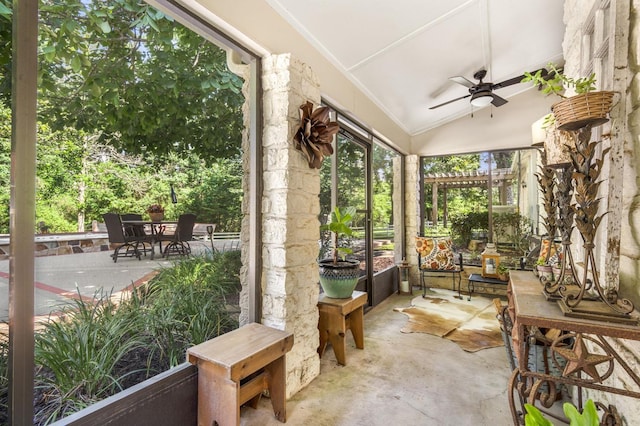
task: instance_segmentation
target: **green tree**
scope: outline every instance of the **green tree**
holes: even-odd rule
[[[191,191],[198,192],[200,183],[210,181],[209,177],[200,175],[210,169],[215,169],[219,158],[238,163],[241,151],[242,113],[241,79],[227,70],[225,52],[143,2],[135,0],[94,1],[76,0],[42,0],[40,10],[39,115],[37,189],[37,221],[44,221],[52,232],[72,231],[86,228],[85,222],[101,220],[104,212],[143,212],[149,204],[160,202],[165,206],[167,218],[174,219],[187,209]],[[0,0],[0,67],[4,71],[0,76],[0,101],[4,106],[0,139],[7,156],[0,156],[0,178],[5,184],[0,194],[8,209],[0,213],[0,227],[8,229],[10,119],[8,107],[11,95],[11,0]],[[215,181],[235,186],[214,197],[200,194],[199,199],[222,199],[224,203],[197,213],[202,220],[215,209],[215,221],[231,230],[238,230],[242,170],[237,168],[228,183],[218,176]],[[172,206],[169,196],[173,184],[181,202]],[[220,170],[229,168],[225,162]]]
[[[455,155],[439,157],[432,157],[424,159],[423,168],[425,176],[433,174],[475,172],[481,168],[481,154],[469,154],[467,155]],[[486,191],[480,187],[469,187],[457,189],[448,189],[446,194],[448,211],[450,216],[463,215],[470,212],[479,210],[479,208],[486,209],[487,202],[486,197]],[[432,188],[430,184],[425,187],[425,210],[427,213],[427,218],[431,218],[431,212],[433,208],[432,201]],[[444,191],[438,191],[438,217],[442,218],[444,214]]]
[[[240,230],[242,219],[242,213],[241,209],[243,193],[241,188],[242,170],[242,164],[238,161],[226,160],[219,162],[207,169],[202,170],[200,174],[200,182],[189,191],[183,209],[195,213],[199,222],[217,223],[216,232],[232,232]]]
[[[40,11],[39,47],[41,60],[39,72],[41,98],[51,100],[40,109],[42,119],[56,130],[72,127],[90,134],[100,134],[100,141],[131,153],[152,153],[162,157],[176,151],[195,151],[203,158],[211,161],[219,157],[230,158],[239,156],[242,126],[241,79],[226,69],[225,52],[145,3],[135,0],[91,1],[73,0],[42,0]],[[0,0],[0,14],[4,36],[10,19],[11,0]],[[0,47],[0,68],[9,69],[11,50],[8,36]],[[6,74],[0,84],[3,100],[8,101],[10,74]]]

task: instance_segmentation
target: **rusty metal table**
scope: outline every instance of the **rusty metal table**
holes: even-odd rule
[[[518,357],[518,367],[513,371],[509,384],[509,402],[514,424],[523,424],[523,403],[536,404],[548,408],[556,401],[558,386],[562,384],[576,386],[578,390],[578,399],[582,400],[582,388],[594,389],[604,392],[636,398],[640,398],[640,378],[629,364],[610,342],[611,338],[620,338],[640,341],[640,326],[635,325],[568,317],[563,314],[556,301],[549,301],[543,296],[541,282],[530,271],[511,271],[508,293],[509,301],[508,310],[513,321],[513,345]],[[534,332],[539,329],[555,329],[563,332],[551,343],[551,360],[562,373],[555,375],[532,371],[528,368],[529,345],[534,344]],[[615,422],[619,418],[615,406],[602,406],[604,415]],[[625,375],[624,387],[615,379],[614,371]],[[562,369],[557,362],[558,356],[566,361],[566,366]]]

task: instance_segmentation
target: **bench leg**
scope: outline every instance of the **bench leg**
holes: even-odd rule
[[[272,362],[264,368],[268,375],[268,384],[269,394],[275,417],[281,422],[286,422],[286,364],[285,357],[281,355],[281,357]]]
[[[236,426],[240,424],[239,385],[232,381],[221,378],[208,362],[198,363],[198,424],[203,425]]]
[[[346,335],[346,318],[333,309],[329,311],[321,311],[320,314],[319,323],[320,345],[318,349],[318,352],[321,358],[329,342],[332,346],[337,362],[342,365],[346,365],[345,345]]]
[[[356,348],[360,349],[364,349],[363,316],[363,307],[361,306],[347,316],[348,326],[347,326],[351,331],[355,342]]]

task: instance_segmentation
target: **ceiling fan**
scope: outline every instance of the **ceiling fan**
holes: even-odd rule
[[[503,81],[499,83],[483,82],[487,72],[484,68],[474,73],[474,79],[479,81],[475,84],[466,78],[461,76],[450,77],[449,80],[453,81],[468,88],[469,94],[448,101],[431,107],[428,109],[435,109],[459,100],[471,97],[470,104],[476,107],[483,107],[492,104],[498,108],[509,101],[492,92],[495,90],[519,83],[525,76],[523,75],[511,78]],[[546,70],[543,69],[543,73],[546,74]]]

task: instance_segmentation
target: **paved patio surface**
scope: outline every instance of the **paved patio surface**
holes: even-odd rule
[[[51,312],[59,311],[60,307],[72,300],[81,296],[91,298],[98,292],[118,292],[132,285],[137,285],[151,278],[159,268],[170,266],[179,257],[173,256],[167,260],[156,255],[155,260],[150,260],[149,256],[143,257],[140,261],[135,258],[119,258],[115,264],[110,256],[112,251],[40,257],[35,259],[35,315],[40,316],[47,316]],[[8,317],[9,282],[9,260],[0,260],[0,321],[7,321]],[[198,254],[211,250],[209,241],[193,241],[191,244],[193,253]],[[231,246],[231,241],[215,242],[218,250]]]

